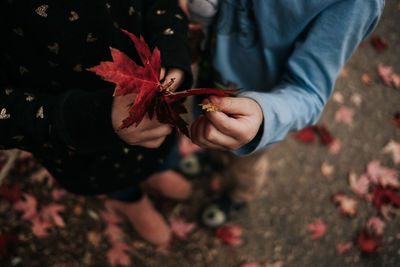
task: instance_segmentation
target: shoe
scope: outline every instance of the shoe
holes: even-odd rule
[[[215,228],[219,227],[223,225],[230,220],[232,215],[238,212],[246,206],[247,206],[247,202],[236,202],[232,201],[230,197],[226,193],[220,197],[205,207],[205,208],[201,214],[201,221],[204,226],[211,228]]]

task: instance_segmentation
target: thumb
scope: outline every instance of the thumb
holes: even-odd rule
[[[249,115],[251,112],[253,103],[248,98],[238,97],[225,97],[215,96],[213,95],[208,98],[211,102],[211,103],[218,107],[221,111],[227,114],[234,115]]]

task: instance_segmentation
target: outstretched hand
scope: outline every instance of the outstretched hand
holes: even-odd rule
[[[191,126],[191,137],[193,142],[201,147],[222,150],[235,150],[250,142],[256,135],[263,121],[263,115],[262,110],[258,103],[252,99],[244,97],[224,97],[210,96],[209,98],[204,100],[203,104],[211,103],[217,107],[218,107],[219,111],[211,112],[207,112],[199,117]]]
[[[129,110],[130,106],[134,101],[136,94],[130,94],[123,96],[115,96],[113,100],[112,111],[112,121],[113,127],[120,138],[129,145],[135,145],[150,148],[158,148],[163,143],[165,139],[172,131],[172,126],[167,124],[163,124],[158,121],[155,114],[151,120],[147,114],[137,126],[133,125],[127,128],[117,130],[122,123],[122,122],[129,114]],[[167,84],[171,79],[175,79],[173,84],[170,86],[169,90],[176,90],[183,81],[184,77],[184,72],[180,69],[172,68],[166,71],[165,68],[162,68],[160,76],[161,81],[165,75],[165,80],[164,84]]]

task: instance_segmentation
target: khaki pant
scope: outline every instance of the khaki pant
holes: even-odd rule
[[[216,151],[212,151],[211,156],[213,160],[222,164],[224,169],[221,171],[222,185],[226,186],[233,201],[238,202],[250,202],[258,196],[264,185],[267,179],[268,163],[267,157],[265,151],[258,152],[249,156],[237,156],[230,152]]]

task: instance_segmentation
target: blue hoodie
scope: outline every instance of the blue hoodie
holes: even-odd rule
[[[221,75],[224,83],[231,82],[244,90],[241,96],[254,99],[262,107],[264,118],[263,128],[253,141],[234,152],[239,155],[246,155],[263,149],[283,139],[289,131],[298,130],[316,123],[328,99],[332,93],[335,81],[344,65],[362,41],[376,26],[384,6],[384,0],[220,0],[220,12],[217,17],[216,30],[217,38],[214,65]]]

